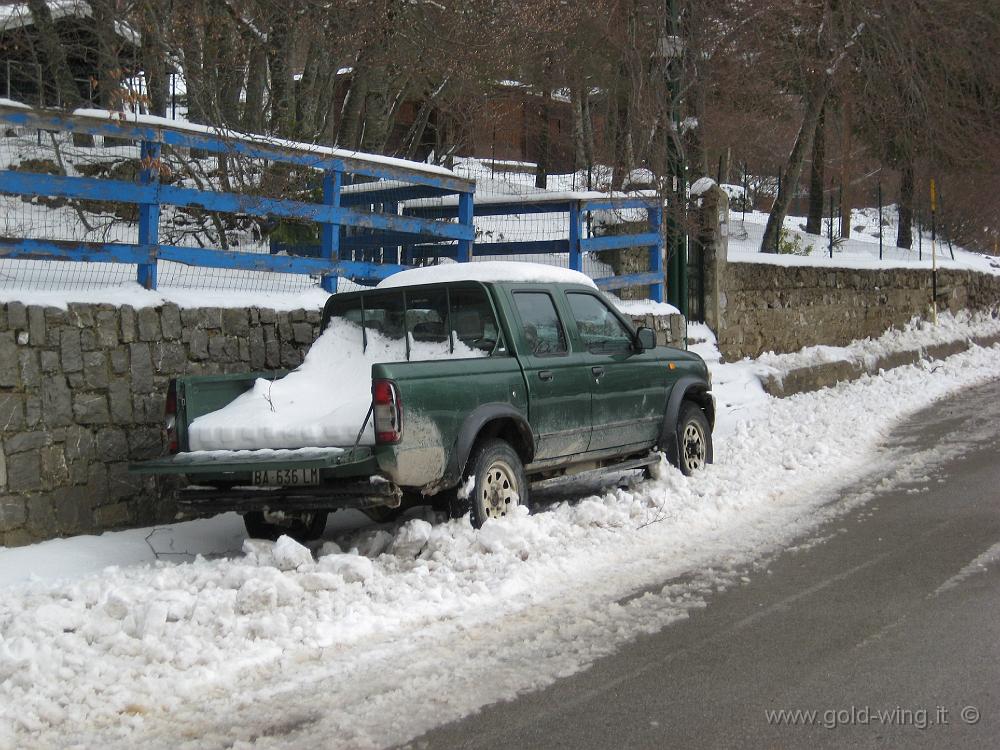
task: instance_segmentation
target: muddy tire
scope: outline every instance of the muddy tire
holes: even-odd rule
[[[703,410],[691,401],[684,401],[679,412],[676,428],[676,455],[670,455],[671,460],[685,476],[690,476],[696,472],[703,469],[711,462],[713,449],[711,430]]]
[[[469,513],[472,525],[479,529],[487,519],[502,519],[508,515],[516,505],[529,505],[529,487],[521,459],[515,450],[505,441],[498,439],[488,439],[476,445],[473,450],[461,483],[452,502],[451,515],[457,516]],[[467,497],[460,497],[464,488],[470,488]]]

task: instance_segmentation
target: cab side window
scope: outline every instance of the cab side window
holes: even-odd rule
[[[592,353],[613,353],[630,350],[633,339],[632,335],[614,314],[604,301],[590,294],[569,292],[567,296],[576,324],[578,332],[587,350]]]
[[[540,356],[567,353],[567,344],[565,335],[551,296],[543,292],[514,292],[513,298],[523,325],[523,335],[533,355]]]
[[[451,288],[450,293],[451,333],[454,341],[472,349],[499,354],[506,354],[498,325],[485,291],[481,288]]]

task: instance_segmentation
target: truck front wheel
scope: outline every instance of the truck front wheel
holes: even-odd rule
[[[487,519],[499,519],[510,515],[516,505],[529,505],[529,488],[521,459],[515,450],[505,441],[498,439],[489,439],[475,445],[462,482],[458,489],[453,515],[463,515],[468,509],[472,525],[479,529]]]
[[[286,535],[301,543],[315,540],[321,537],[325,529],[328,513],[324,510],[293,513],[253,511],[244,514],[244,524],[250,538],[276,540],[282,535]]]
[[[669,457],[685,476],[690,476],[695,472],[704,468],[712,460],[712,437],[707,418],[701,408],[691,401],[685,400],[681,406],[676,427],[677,455]]]

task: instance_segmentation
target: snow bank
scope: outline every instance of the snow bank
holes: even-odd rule
[[[259,449],[289,449],[353,445],[364,422],[371,402],[371,368],[373,364],[406,361],[406,343],[401,339],[391,339],[371,330],[367,331],[367,346],[363,351],[362,327],[343,319],[334,318],[308,352],[301,366],[284,377],[276,380],[257,379],[252,388],[221,409],[195,419],[189,427],[189,448],[193,451]],[[457,341],[452,354],[447,342],[440,344],[411,341],[411,360],[481,357],[486,355]],[[370,419],[361,438],[361,444],[374,444],[373,428]]]
[[[880,337],[856,340],[846,346],[837,347],[824,345],[811,346],[794,353],[777,354],[767,351],[756,360],[759,364],[782,373],[815,365],[840,361],[870,364],[895,352],[921,350],[931,346],[968,338],[972,332],[979,336],[988,336],[1000,334],[1000,320],[989,313],[964,311],[955,313],[943,312],[939,314],[937,324],[915,317],[902,329],[891,329]]]
[[[407,270],[393,275],[383,280],[378,284],[378,288],[389,288],[454,281],[508,282],[559,283],[584,285],[597,288],[592,279],[582,273],[568,269],[534,263],[491,261],[472,263],[454,263]]]

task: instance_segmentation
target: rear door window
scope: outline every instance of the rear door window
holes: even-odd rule
[[[505,349],[493,310],[485,290],[481,288],[453,288],[449,290],[450,300],[450,325],[456,348],[464,347],[482,352],[505,353]]]
[[[543,356],[563,354],[567,353],[567,344],[564,331],[551,296],[544,292],[516,292],[512,295],[522,323],[523,336],[531,353],[537,356]]]

